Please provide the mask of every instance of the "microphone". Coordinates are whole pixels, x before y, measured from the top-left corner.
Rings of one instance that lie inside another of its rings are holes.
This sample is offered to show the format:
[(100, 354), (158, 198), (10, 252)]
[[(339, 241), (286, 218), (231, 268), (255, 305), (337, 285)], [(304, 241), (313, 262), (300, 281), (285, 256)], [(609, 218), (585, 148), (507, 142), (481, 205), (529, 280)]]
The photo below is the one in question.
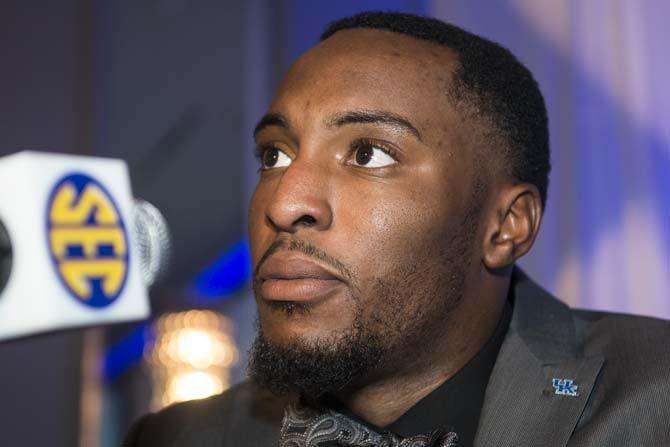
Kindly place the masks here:
[(149, 316), (148, 288), (164, 275), (169, 264), (170, 234), (166, 221), (158, 209), (146, 201), (133, 199), (126, 162), (116, 159), (25, 151), (0, 158), (0, 340), (60, 329), (143, 319)]
[(171, 238), (168, 225), (162, 213), (152, 204), (142, 199), (135, 199), (132, 213), (135, 241), (139, 256), (139, 264), (143, 280), (146, 286), (150, 287), (166, 274), (171, 256)]
[[(135, 235), (135, 243), (137, 247), (139, 258), (139, 263), (143, 281), (146, 286), (150, 287), (164, 276), (167, 270), (171, 256), (171, 238), (168, 225), (161, 212), (150, 203), (141, 199), (135, 199), (132, 212), (132, 217)], [(4, 288), (11, 272), (12, 250), (8, 233), (0, 220), (0, 294)]]
[(9, 236), (1, 220), (0, 221), (0, 294), (8, 281), (11, 269), (12, 257), (12, 251)]

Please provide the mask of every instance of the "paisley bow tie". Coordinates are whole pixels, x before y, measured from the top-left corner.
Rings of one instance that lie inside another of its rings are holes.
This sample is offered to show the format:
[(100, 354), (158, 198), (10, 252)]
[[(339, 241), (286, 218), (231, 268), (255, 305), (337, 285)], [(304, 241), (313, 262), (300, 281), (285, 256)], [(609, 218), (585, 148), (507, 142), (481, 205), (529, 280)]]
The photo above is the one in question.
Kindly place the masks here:
[(420, 435), (404, 438), (389, 432), (379, 433), (333, 410), (328, 409), (320, 410), (306, 406), (290, 405), (285, 411), (280, 434), (279, 447), (435, 447), (456, 447), (458, 442), (458, 437), (455, 432), (447, 430), (434, 430), (428, 434)]

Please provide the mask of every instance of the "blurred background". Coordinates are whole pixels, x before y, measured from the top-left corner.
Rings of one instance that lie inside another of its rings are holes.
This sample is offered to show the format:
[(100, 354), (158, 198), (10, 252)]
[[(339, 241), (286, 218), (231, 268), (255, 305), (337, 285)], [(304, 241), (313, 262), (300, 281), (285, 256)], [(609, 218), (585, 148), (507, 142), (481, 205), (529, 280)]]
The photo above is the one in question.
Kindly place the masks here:
[(250, 268), (245, 226), (246, 205), (257, 177), (251, 132), (288, 64), (314, 43), (329, 21), (368, 9), (398, 10), (435, 16), (497, 41), (512, 50), (537, 76), (549, 108), (553, 167), (547, 210), (538, 243), (521, 265), (542, 284), (573, 306), (670, 318), (670, 65), (666, 45), (670, 3), (660, 0), (513, 0), (493, 2), (482, 0), (353, 0), (339, 1), (277, 0), (224, 1), (218, 0), (3, 0), (0, 4), (0, 155), (30, 149), (124, 158), (128, 162), (135, 196), (151, 201), (164, 212), (173, 233), (174, 256), (169, 277), (151, 291), (153, 316), (149, 321), (38, 336), (0, 343), (0, 445), (116, 447), (129, 424), (140, 415), (172, 402), (214, 394), (245, 378), (246, 351), (254, 336), (255, 309), (249, 287)]

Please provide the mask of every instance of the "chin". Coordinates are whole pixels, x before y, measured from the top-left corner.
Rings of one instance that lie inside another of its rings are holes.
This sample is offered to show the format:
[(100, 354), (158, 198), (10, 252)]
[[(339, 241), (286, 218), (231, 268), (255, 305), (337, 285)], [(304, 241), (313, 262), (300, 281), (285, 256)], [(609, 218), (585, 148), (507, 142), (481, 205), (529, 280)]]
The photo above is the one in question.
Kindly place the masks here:
[(279, 394), (296, 389), (300, 394), (315, 397), (334, 392), (357, 383), (377, 368), (384, 353), (384, 341), (372, 333), (366, 333), (361, 324), (354, 318), (348, 318), (342, 311), (338, 314), (330, 314), (327, 318), (299, 315), (288, 316), (282, 313), (270, 312), (260, 313), (259, 330), (250, 353), (248, 369), (251, 379), (259, 385)]

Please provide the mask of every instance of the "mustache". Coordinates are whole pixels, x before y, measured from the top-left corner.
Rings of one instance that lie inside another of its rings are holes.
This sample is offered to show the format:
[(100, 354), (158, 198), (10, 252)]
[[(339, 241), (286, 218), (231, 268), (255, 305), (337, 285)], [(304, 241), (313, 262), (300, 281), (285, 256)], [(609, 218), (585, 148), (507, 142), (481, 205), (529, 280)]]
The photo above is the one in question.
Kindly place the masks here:
[(256, 278), (264, 262), (273, 254), (279, 251), (296, 251), (313, 258), (329, 266), (333, 269), (344, 279), (350, 284), (352, 284), (354, 276), (349, 268), (337, 259), (307, 241), (296, 239), (276, 239), (268, 248), (262, 256), (253, 271), (254, 278)]

